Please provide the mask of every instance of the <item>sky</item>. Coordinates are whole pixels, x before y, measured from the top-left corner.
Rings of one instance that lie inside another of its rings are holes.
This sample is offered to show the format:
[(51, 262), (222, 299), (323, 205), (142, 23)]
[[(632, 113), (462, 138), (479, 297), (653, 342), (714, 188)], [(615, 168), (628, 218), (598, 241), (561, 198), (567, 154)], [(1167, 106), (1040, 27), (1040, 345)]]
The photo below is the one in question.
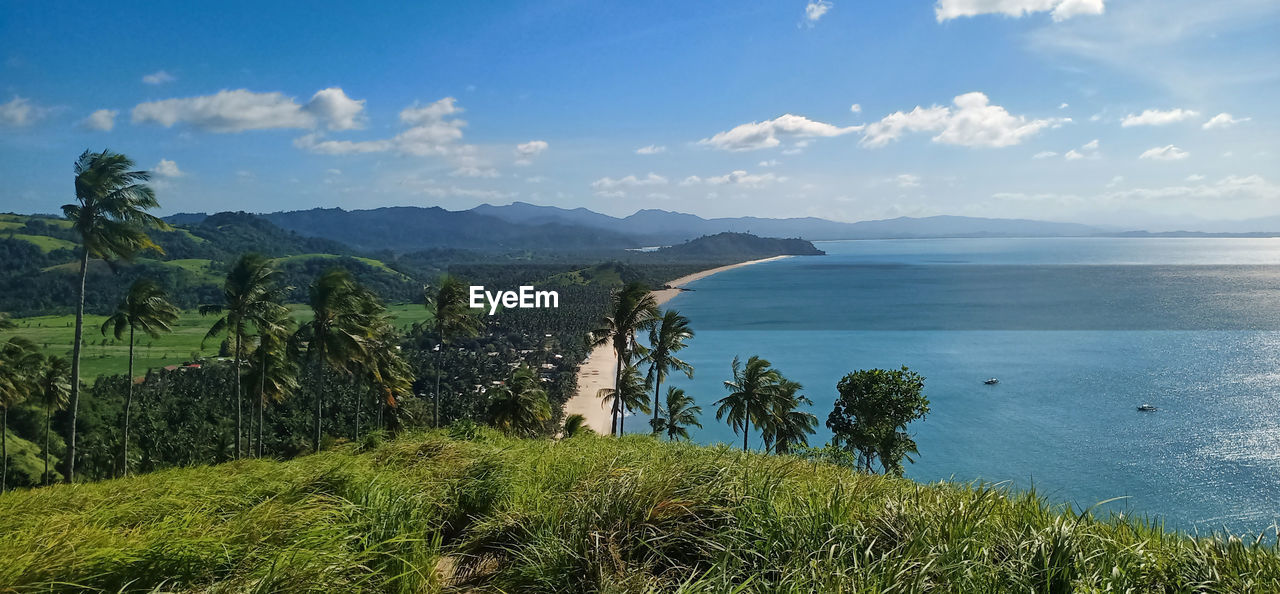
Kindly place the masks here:
[(324, 207), (439, 206), (453, 210), (518, 201), (624, 215), (647, 208), (720, 216), (813, 216), (845, 221), (942, 214), (1065, 221), (1162, 229), (1280, 214), (1280, 3), (1275, 0), (871, 0), (586, 2), (258, 3), (116, 2), (106, 14), (101, 4), (0, 0), (0, 211), (54, 212), (73, 199), (72, 164), (83, 150), (118, 150), (152, 173), (162, 213), (234, 211), (266, 212)]

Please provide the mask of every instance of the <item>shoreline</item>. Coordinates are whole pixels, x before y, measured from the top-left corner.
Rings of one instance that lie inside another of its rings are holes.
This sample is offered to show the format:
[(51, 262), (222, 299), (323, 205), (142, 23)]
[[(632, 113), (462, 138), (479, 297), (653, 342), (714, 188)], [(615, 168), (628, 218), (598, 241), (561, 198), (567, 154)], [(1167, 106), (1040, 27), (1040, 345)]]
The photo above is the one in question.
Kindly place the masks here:
[[(601, 405), (601, 401), (596, 395), (600, 389), (613, 387), (617, 359), (611, 345), (603, 345), (592, 350), (588, 357), (579, 367), (577, 374), (577, 392), (564, 405), (564, 415), (581, 414), (586, 418), (586, 425), (600, 435), (609, 435), (612, 421), (610, 411)], [(667, 288), (655, 290), (650, 292), (660, 307), (682, 292), (681, 288), (685, 285), (721, 272), (755, 264), (789, 258), (789, 254), (747, 261), (705, 270), (681, 277), (667, 283)]]

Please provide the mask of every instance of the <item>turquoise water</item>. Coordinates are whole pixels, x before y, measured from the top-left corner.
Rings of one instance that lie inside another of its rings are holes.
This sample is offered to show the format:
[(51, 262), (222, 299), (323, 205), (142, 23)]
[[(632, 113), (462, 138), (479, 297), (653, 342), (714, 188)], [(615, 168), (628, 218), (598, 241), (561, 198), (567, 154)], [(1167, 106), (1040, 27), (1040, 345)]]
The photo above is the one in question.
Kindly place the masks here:
[[(1009, 481), (1018, 487), (1032, 486), (1054, 500), (1084, 507), (1115, 497), (1126, 497), (1101, 509), (1154, 516), (1184, 530), (1254, 532), (1270, 528), (1280, 513), (1280, 239), (961, 239), (834, 242), (820, 244), (828, 256), (794, 258), (732, 270), (698, 281), (666, 305), (688, 316), (698, 334), (681, 356), (698, 370), (693, 380), (673, 379), (704, 406), (703, 429), (691, 432), (698, 442), (735, 442), (731, 429), (714, 420), (713, 402), (723, 396), (733, 356), (761, 355), (803, 385), (821, 425), (829, 412), (839, 378), (855, 369), (908, 365), (925, 376), (932, 414), (911, 427), (922, 453), (907, 475), (918, 480)], [(811, 441), (818, 446), (830, 436), (824, 426)], [(1143, 402), (1158, 406), (1156, 414), (1135, 411)], [(1002, 383), (987, 387), (982, 380), (995, 376)]]

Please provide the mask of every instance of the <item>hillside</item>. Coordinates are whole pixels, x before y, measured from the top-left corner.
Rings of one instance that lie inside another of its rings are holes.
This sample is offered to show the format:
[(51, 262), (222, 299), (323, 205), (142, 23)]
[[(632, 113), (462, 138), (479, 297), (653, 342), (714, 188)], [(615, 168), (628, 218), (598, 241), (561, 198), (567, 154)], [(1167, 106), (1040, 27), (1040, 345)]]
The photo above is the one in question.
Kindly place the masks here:
[[(404, 271), (336, 241), (299, 235), (254, 215), (228, 212), (205, 216), (184, 215), (173, 220), (173, 231), (150, 233), (163, 252), (146, 251), (131, 261), (117, 262), (91, 261), (87, 286), (86, 311), (102, 314), (108, 312), (135, 279), (145, 277), (162, 284), (176, 304), (185, 309), (218, 300), (225, 271), (242, 253), (255, 252), (280, 260), (287, 285), (296, 287), (291, 297), (295, 302), (305, 298), (305, 286), (323, 269), (339, 263), (352, 271), (359, 280), (379, 292), (387, 300), (399, 302), (411, 301), (419, 297), (420, 283), (412, 278), (417, 269)], [(70, 289), (79, 270), (75, 250), (79, 240), (66, 220), (47, 216), (0, 214), (0, 310), (19, 316), (69, 313), (74, 304), (74, 293)]]
[(375, 439), (287, 462), (249, 461), (159, 472), (126, 479), (0, 494), (0, 582), (13, 591), (342, 592), (640, 592), (645, 591), (936, 592), (1259, 592), (1280, 589), (1280, 557), (1272, 546), (1231, 538), (1189, 538), (1134, 519), (1098, 519), (1046, 503), (1036, 496), (980, 486), (913, 483), (786, 456), (745, 455), (730, 449), (661, 442), (639, 435), (618, 440), (585, 435), (561, 442), (507, 439), (486, 430), (455, 428), (451, 439), (443, 431), (382, 443)]
[(713, 257), (729, 255), (746, 255), (751, 258), (761, 258), (779, 255), (825, 255), (823, 251), (816, 248), (811, 242), (800, 239), (787, 239), (765, 238), (743, 233), (724, 232), (714, 235), (701, 237), (681, 244), (663, 248), (657, 251), (659, 255), (694, 257)]

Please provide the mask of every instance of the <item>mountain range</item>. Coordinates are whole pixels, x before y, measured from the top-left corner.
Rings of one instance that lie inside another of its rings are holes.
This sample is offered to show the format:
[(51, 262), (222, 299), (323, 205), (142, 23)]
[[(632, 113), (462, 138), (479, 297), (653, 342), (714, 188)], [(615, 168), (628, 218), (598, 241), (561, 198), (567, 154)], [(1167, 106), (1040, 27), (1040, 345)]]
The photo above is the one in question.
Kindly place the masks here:
[[(999, 219), (956, 216), (910, 217), (847, 223), (811, 217), (781, 219), (746, 217), (707, 219), (691, 214), (646, 208), (626, 217), (614, 217), (582, 208), (568, 209), (517, 202), (505, 206), (482, 205), (469, 210), (451, 211), (438, 207), (388, 207), (365, 210), (348, 210), (333, 208), (269, 213), (258, 216), (299, 235), (334, 240), (360, 250), (406, 252), (440, 248), (510, 250), (588, 251), (675, 245), (703, 236), (726, 232), (749, 233), (762, 237), (795, 238), (813, 240), (972, 237), (1057, 237), (1101, 235), (1114, 230), (1080, 224), (1017, 219)], [(197, 224), (205, 215), (181, 214), (167, 217), (172, 223)]]

